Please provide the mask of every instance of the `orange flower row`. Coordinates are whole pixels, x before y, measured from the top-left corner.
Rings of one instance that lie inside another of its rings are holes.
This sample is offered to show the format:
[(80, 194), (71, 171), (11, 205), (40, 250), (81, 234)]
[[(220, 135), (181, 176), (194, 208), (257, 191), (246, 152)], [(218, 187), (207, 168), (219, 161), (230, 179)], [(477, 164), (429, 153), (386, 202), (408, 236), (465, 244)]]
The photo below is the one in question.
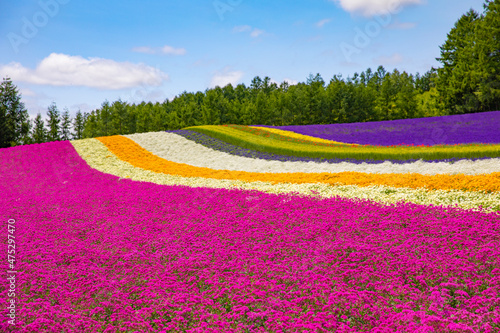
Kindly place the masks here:
[(500, 192), (500, 172), (483, 175), (424, 175), (411, 173), (405, 174), (374, 174), (355, 172), (325, 173), (265, 173), (219, 170), (172, 162), (159, 157), (141, 147), (133, 141), (123, 136), (110, 136), (97, 138), (113, 153), (120, 159), (137, 167), (155, 172), (188, 177), (199, 177), (217, 179), (225, 179), (247, 181), (260, 181), (274, 183), (324, 183), (332, 185), (356, 185), (360, 186), (381, 185), (403, 188), (425, 188), (431, 190), (454, 190), (488, 192)]

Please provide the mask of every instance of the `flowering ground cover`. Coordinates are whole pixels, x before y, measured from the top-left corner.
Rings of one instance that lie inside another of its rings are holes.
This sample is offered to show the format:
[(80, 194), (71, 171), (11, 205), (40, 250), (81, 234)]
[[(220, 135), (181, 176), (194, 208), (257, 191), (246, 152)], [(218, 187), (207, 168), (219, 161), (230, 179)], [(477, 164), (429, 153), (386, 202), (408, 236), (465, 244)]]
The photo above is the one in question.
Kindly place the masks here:
[(367, 186), (372, 185), (383, 185), (397, 187), (426, 188), (432, 190), (454, 190), (471, 191), (500, 192), (500, 172), (494, 172), (489, 174), (469, 175), (460, 174), (456, 175), (439, 174), (435, 175), (424, 175), (415, 173), (393, 174), (377, 174), (356, 172), (320, 173), (305, 173), (301, 172), (287, 173), (265, 173), (224, 170), (216, 170), (204, 167), (198, 167), (166, 160), (159, 157), (139, 146), (132, 140), (123, 136), (111, 136), (98, 138), (110, 151), (120, 159), (129, 163), (134, 166), (155, 172), (164, 173), (186, 177), (196, 177), (220, 179), (230, 179), (248, 181), (269, 181), (273, 183), (324, 183), (332, 185), (338, 184)]
[(224, 170), (269, 173), (317, 173), (326, 172), (330, 173), (347, 172), (357, 172), (387, 174), (394, 173), (400, 174), (407, 173), (413, 173), (433, 175), (440, 174), (454, 175), (459, 174), (473, 175), (500, 172), (500, 158), (495, 158), (472, 161), (468, 160), (462, 160), (452, 164), (444, 162), (433, 163), (418, 161), (413, 163), (395, 164), (388, 161), (380, 164), (350, 163), (346, 162), (334, 163), (323, 163), (298, 161), (292, 162), (270, 161), (245, 157), (236, 156), (204, 147), (174, 133), (158, 132), (132, 134), (124, 136), (130, 139), (149, 152), (168, 161), (217, 170)]
[(321, 125), (287, 126), (262, 126), (295, 132), (299, 134), (348, 143), (379, 145), (387, 146), (403, 144), (426, 145), (477, 143), (500, 143), (500, 111), (493, 112), (413, 119), (360, 123)]
[[(411, 163), (419, 160), (419, 159), (397, 160), (399, 159), (382, 160), (345, 158), (332, 158), (334, 159), (319, 158), (303, 157), (270, 153), (240, 147), (226, 142), (202, 133), (195, 132), (190, 130), (175, 130), (166, 132), (174, 133), (194, 142), (216, 151), (224, 152), (232, 155), (272, 161), (293, 162), (339, 163), (344, 162), (359, 164), (365, 163), (370, 164), (379, 164), (389, 162), (395, 164)], [(450, 159), (430, 160), (425, 160), (428, 162), (454, 162), (465, 159), (463, 158), (448, 158)], [(466, 159), (469, 160), (489, 159), (487, 158), (476, 158), (474, 159)]]
[(428, 146), (400, 145), (385, 146), (332, 144), (314, 142), (288, 137), (257, 128), (246, 126), (219, 126), (210, 125), (189, 127), (188, 129), (209, 135), (227, 142), (244, 148), (279, 154), (305, 157), (371, 159), (375, 160), (384, 159), (397, 159), (401, 160), (416, 159), (430, 160), (454, 158), (463, 158), (500, 157), (500, 144), (471, 144)]
[(155, 172), (137, 167), (117, 157), (98, 139), (76, 141), (72, 143), (79, 154), (91, 167), (103, 172), (117, 176), (121, 178), (167, 185), (184, 185), (192, 187), (221, 188), (229, 189), (236, 188), (261, 191), (268, 193), (287, 193), (327, 198), (335, 197), (367, 199), (383, 203), (411, 202), (416, 204), (460, 207), (466, 209), (493, 211), (500, 211), (500, 192), (483, 193), (485, 191), (437, 190), (429, 190), (424, 187), (415, 189), (402, 187), (395, 187), (380, 185), (371, 185), (365, 186), (336, 184), (332, 186), (325, 183), (280, 183), (268, 181), (249, 181), (219, 178), (206, 178), (194, 176), (181, 176), (163, 172)]
[[(7, 323), (5, 302), (1, 309), (0, 332), (368, 332), (499, 332), (500, 324), (500, 159), (484, 156), (495, 150), (500, 140), (466, 147), (480, 147), (476, 160), (459, 160), (452, 163), (418, 161), (366, 163), (346, 153), (346, 160), (309, 159), (291, 154), (290, 159), (276, 160), (276, 156), (236, 146), (205, 134), (184, 130), (28, 145), (0, 150), (0, 208), (5, 219), (16, 219), (16, 326)], [(362, 148), (283, 130), (235, 126), (209, 127), (208, 134), (221, 133), (269, 145), (292, 144), (304, 151), (319, 149), (386, 149), (373, 146)], [(457, 148), (442, 146), (397, 149), (442, 149), (457, 152)], [(2, 277), (0, 292), (5, 296), (10, 281)], [(7, 252), (7, 237), (2, 235), (1, 250)], [(5, 260), (2, 272), (8, 272)]]
[(264, 127), (252, 126), (247, 126), (250, 128), (260, 130), (258, 131), (264, 130), (273, 134), (276, 134), (277, 136), (286, 137), (287, 140), (296, 140), (299, 142), (304, 141), (307, 143), (314, 142), (312, 143), (335, 144), (345, 145), (345, 143), (329, 140), (301, 134), (290, 131), (283, 130), (275, 128)]
[[(273, 128), (269, 128), (253, 126), (235, 125), (225, 125), (221, 126), (215, 127), (215, 129), (223, 128), (230, 128), (260, 136), (264, 136), (268, 139), (282, 141), (311, 145), (329, 147), (330, 147), (360, 146), (356, 144), (350, 144), (334, 141), (316, 138), (315, 137), (298, 134), (294, 132), (290, 131), (281, 130)], [(200, 126), (203, 129), (211, 129), (211, 127)]]
[[(217, 189), (162, 185), (125, 179), (96, 170), (76, 151), (88, 144), (97, 143), (106, 149), (103, 138), (72, 143), (60, 142), (0, 149), (0, 203), (6, 216), (15, 216), (18, 222), (18, 269), (19, 307), (17, 332), (154, 332), (281, 332), (285, 331), (352, 332), (493, 332), (500, 330), (500, 245), (500, 214), (445, 207), (434, 207), (404, 203), (384, 205), (371, 201), (335, 197), (326, 199), (234, 189)], [(102, 155), (101, 160), (119, 160), (116, 155)], [(10, 330), (5, 321), (1, 321), (3, 331)], [(5, 290), (6, 280), (2, 279), (1, 288)], [(103, 162), (101, 168), (112, 168)]]

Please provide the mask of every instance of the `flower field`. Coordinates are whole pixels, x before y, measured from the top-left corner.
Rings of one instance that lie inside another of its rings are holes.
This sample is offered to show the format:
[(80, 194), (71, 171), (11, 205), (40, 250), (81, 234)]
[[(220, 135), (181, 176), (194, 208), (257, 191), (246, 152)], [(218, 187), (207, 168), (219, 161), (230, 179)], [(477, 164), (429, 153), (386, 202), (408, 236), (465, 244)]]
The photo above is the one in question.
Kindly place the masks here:
[(367, 123), (338, 124), (328, 125), (300, 126), (292, 126), (274, 127), (278, 129), (292, 131), (296, 133), (326, 139), (333, 139), (343, 142), (349, 143), (382, 145), (386, 146), (402, 144), (426, 145), (476, 143), (500, 143), (500, 111), (473, 114), (467, 114), (416, 119), (408, 119)]
[[(403, 125), (393, 121), (395, 137), (380, 138), (387, 124), (375, 123), (357, 124), (361, 136), (357, 143), (337, 133), (342, 125), (347, 132), (352, 124), (314, 126), (288, 129), (257, 126), (201, 126), (177, 131), (146, 133), (40, 144), (0, 149), (0, 205), (4, 219), (16, 219), (16, 255), (18, 305), (15, 329), (5, 321), (7, 309), (3, 305), (0, 331), (27, 332), (496, 332), (500, 331), (500, 137), (485, 137), (479, 128), (500, 119), (500, 112), (444, 118), (406, 120)], [(423, 136), (432, 137), (436, 122), (455, 129), (446, 139), (424, 142)], [(1, 279), (2, 294), (6, 294), (7, 279)], [(6, 235), (1, 250), (7, 252)]]

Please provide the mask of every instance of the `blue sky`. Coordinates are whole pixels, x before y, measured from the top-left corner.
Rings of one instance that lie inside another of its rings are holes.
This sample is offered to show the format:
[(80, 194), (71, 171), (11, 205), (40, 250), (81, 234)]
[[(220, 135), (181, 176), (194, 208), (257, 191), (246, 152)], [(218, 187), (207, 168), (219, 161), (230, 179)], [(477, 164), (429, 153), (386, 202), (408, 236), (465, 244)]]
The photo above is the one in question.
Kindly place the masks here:
[(130, 102), (169, 100), (184, 91), (195, 92), (219, 85), (243, 83), (249, 85), (254, 76), (268, 76), (275, 81), (304, 82), (310, 73), (320, 73), (327, 83), (336, 73), (345, 76), (382, 65), (389, 70), (396, 68), (412, 73), (423, 72), (438, 64), (439, 48), (457, 19), (471, 7), (482, 13), (483, 0), (298, 0), (294, 1), (234, 0), (134, 1), (56, 0), (24, 1), (0, 2), (0, 77), (9, 76), (20, 89), (25, 103), (32, 117), (39, 111), (44, 115), (48, 106), (55, 101), (60, 109), (68, 108), (73, 115), (78, 109), (89, 111), (100, 106), (104, 100), (113, 101), (119, 99)]

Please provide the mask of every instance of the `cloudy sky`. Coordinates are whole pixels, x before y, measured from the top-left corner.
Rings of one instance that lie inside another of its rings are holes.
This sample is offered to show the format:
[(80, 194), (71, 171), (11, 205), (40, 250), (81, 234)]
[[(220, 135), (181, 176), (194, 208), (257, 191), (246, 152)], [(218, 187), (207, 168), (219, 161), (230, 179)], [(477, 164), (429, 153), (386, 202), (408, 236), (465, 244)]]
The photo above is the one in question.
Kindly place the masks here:
[(73, 115), (78, 109), (89, 111), (100, 106), (104, 100), (114, 101), (120, 98), (127, 102), (163, 101), (186, 91), (203, 91), (211, 86), (244, 83), (248, 86), (254, 76), (268, 76), (275, 81), (304, 82), (310, 73), (320, 73), (327, 83), (334, 74), (348, 75), (381, 65), (390, 70), (397, 68), (411, 73), (424, 72), (438, 64), (439, 49), (456, 20), (471, 7), (482, 13), (483, 0), (276, 0), (187, 0), (179, 1), (79, 0), (0, 1), (0, 77), (9, 76), (20, 89), (25, 103), (31, 115), (45, 113), (49, 103), (56, 102), (59, 109), (68, 108)]

